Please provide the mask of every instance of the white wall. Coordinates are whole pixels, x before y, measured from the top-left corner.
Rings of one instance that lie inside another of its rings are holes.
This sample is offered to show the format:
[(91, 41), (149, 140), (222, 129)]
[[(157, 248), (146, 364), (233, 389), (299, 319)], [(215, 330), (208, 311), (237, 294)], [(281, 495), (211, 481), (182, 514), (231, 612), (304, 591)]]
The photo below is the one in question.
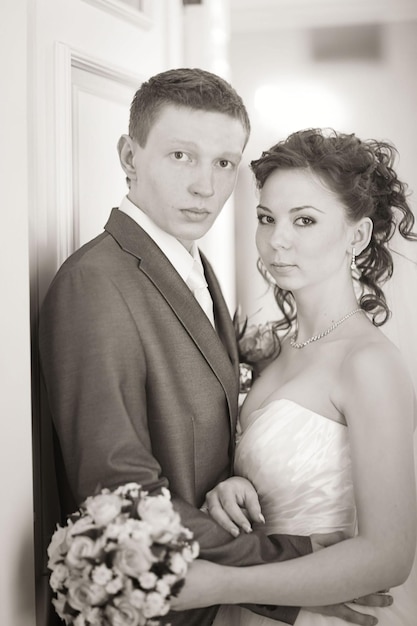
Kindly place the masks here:
[(0, 436), (0, 490), (2, 502), (0, 520), (1, 554), (0, 623), (9, 626), (33, 626), (35, 622), (34, 595), (33, 533), (30, 373), (28, 237), (28, 177), (27, 154), (28, 131), (26, 120), (27, 92), (26, 39), (26, 3), (13, 0), (3, 0), (0, 4), (0, 22), (3, 26), (0, 41), (0, 75), (2, 79), (0, 105), (0, 181), (3, 221), (1, 232), (0, 259), (1, 306), (0, 319), (1, 373), (0, 412), (1, 417)]
[[(199, 67), (222, 76), (226, 80), (231, 81), (230, 54), (230, 11), (229, 0), (204, 0), (200, 5), (188, 5), (184, 7), (184, 64), (189, 67)], [(211, 262), (219, 279), (227, 303), (232, 316), (236, 306), (236, 277), (235, 256), (234, 207), (232, 195), (208, 234), (197, 243)]]
[[(389, 139), (397, 146), (400, 156), (397, 171), (415, 193), (409, 200), (417, 216), (417, 21), (410, 21), (381, 24), (379, 28), (381, 52), (377, 59), (346, 58), (338, 60), (314, 60), (311, 51), (311, 29), (290, 27), (260, 32), (234, 32), (232, 22), (231, 53), (232, 82), (246, 102), (253, 127), (253, 133), (245, 155), (236, 192), (236, 235), (238, 282), (238, 299), (245, 313), (264, 320), (276, 316), (276, 308), (271, 297), (264, 297), (265, 286), (255, 267), (257, 256), (254, 238), (256, 227), (255, 209), (256, 197), (252, 176), (249, 171), (248, 162), (277, 141), (286, 137), (289, 132), (310, 126), (334, 126), (339, 130), (356, 133), (361, 138)], [(411, 265), (394, 256), (396, 267), (393, 280), (388, 290), (394, 314), (386, 329), (405, 354), (417, 385), (417, 360), (414, 355), (417, 345), (417, 326), (414, 313), (417, 308), (416, 265)], [(273, 85), (278, 91), (278, 99), (270, 94), (261, 113), (255, 106), (255, 91), (264, 85)], [(405, 244), (397, 238), (392, 245), (417, 262), (417, 244)], [(314, 98), (319, 98), (321, 93), (325, 95), (318, 110), (314, 107)], [(297, 95), (300, 87), (304, 89), (304, 95)]]
[[(260, 32), (232, 32), (231, 42), (231, 67), (233, 83), (246, 102), (252, 122), (253, 132), (240, 173), (236, 196), (237, 261), (238, 273), (238, 299), (246, 312), (254, 315), (263, 306), (263, 318), (272, 314), (269, 302), (263, 298), (264, 285), (255, 268), (257, 256), (254, 240), (256, 226), (255, 211), (256, 198), (252, 177), (247, 166), (250, 160), (259, 156), (262, 151), (294, 130), (310, 126), (334, 126), (339, 130), (355, 133), (362, 138), (390, 139), (397, 147), (401, 157), (398, 166), (399, 174), (415, 193), (411, 200), (412, 206), (417, 209), (417, 20), (400, 23), (387, 23), (380, 26), (381, 55), (374, 59), (351, 59), (320, 61), (312, 59), (310, 44), (311, 29), (305, 28), (285, 28)], [(255, 93), (263, 85), (272, 85), (279, 91), (276, 99), (271, 93), (262, 112), (255, 107)], [(394, 244), (417, 261), (417, 245), (404, 246), (398, 241)], [(319, 98), (321, 93), (325, 94), (318, 112), (314, 106), (314, 97)], [(413, 309), (417, 307), (416, 296), (414, 292)], [(305, 88), (302, 95), (297, 94), (300, 88)]]

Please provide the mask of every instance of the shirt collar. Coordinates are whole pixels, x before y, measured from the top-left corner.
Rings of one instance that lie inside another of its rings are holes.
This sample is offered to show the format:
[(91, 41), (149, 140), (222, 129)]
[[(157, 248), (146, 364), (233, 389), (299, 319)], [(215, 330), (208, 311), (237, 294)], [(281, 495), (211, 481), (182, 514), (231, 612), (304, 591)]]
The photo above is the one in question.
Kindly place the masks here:
[(129, 198), (125, 195), (120, 204), (119, 209), (125, 213), (130, 217), (151, 237), (168, 259), (186, 283), (192, 269), (194, 260), (202, 267), (201, 257), (196, 242), (192, 243), (191, 253), (173, 236), (160, 228), (153, 220), (138, 207), (131, 202)]

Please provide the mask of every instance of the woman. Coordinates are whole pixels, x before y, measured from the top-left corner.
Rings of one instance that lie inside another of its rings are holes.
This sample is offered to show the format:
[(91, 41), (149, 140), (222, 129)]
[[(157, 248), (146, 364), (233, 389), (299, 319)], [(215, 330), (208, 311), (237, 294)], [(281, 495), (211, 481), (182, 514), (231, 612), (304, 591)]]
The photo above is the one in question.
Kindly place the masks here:
[[(311, 555), (283, 563), (234, 570), (202, 561), (194, 568), (179, 601), (198, 596), (201, 605), (222, 604), (224, 587), (235, 603), (251, 603), (252, 598), (240, 594), (241, 582), (251, 579), (255, 599), (263, 589), (263, 603), (314, 607), (339, 602), (394, 586), (394, 606), (375, 611), (381, 626), (412, 626), (417, 616), (416, 571), (409, 577), (416, 544), (416, 499), (413, 456), (413, 432), (417, 415), (413, 385), (397, 350), (378, 328), (390, 314), (380, 285), (392, 275), (393, 265), (388, 243), (397, 228), (404, 238), (417, 239), (412, 230), (414, 219), (406, 200), (405, 189), (393, 170), (394, 149), (384, 142), (363, 142), (351, 135), (309, 130), (298, 132), (271, 148), (251, 164), (260, 192), (256, 241), (266, 274), (273, 283), (282, 319), (275, 324), (277, 355), (256, 380), (242, 408), (240, 422), (242, 432), (237, 446), (235, 468), (237, 476), (207, 495), (208, 510), (224, 527), (243, 526), (241, 510), (230, 499), (235, 486), (249, 488), (249, 480), (258, 493), (267, 533), (310, 534), (341, 530), (347, 539)], [(237, 606), (225, 606), (219, 612), (215, 626), (256, 626), (277, 623)], [(333, 626), (345, 622), (302, 609), (296, 626)]]

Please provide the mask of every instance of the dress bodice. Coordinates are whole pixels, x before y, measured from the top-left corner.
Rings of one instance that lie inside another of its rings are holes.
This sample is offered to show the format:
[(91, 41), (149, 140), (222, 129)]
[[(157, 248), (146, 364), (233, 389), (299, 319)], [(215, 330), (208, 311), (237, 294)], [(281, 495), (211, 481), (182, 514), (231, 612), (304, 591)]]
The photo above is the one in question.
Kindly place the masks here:
[[(356, 520), (348, 434), (348, 428), (290, 400), (278, 398), (251, 413), (240, 423), (241, 431), (236, 448), (235, 473), (248, 478), (254, 485), (259, 495), (262, 511), (266, 519), (266, 525), (262, 527), (267, 534), (275, 533), (305, 535), (341, 530), (351, 537), (356, 532)], [(417, 570), (415, 566), (407, 582), (391, 591), (394, 598), (394, 605), (383, 609), (364, 608), (354, 604), (355, 610), (375, 614), (381, 626), (414, 626), (417, 612)], [(237, 606), (226, 605), (221, 607), (213, 626), (276, 626), (284, 623), (274, 621)], [(296, 626), (346, 626), (346, 621), (333, 617), (329, 617), (302, 609), (297, 617)]]
[(242, 425), (242, 433), (237, 445), (235, 464), (236, 473), (250, 479), (258, 492), (263, 513), (267, 521), (266, 533), (273, 532), (308, 535), (314, 532), (330, 532), (337, 529), (346, 531), (350, 535), (354, 534), (356, 520), (349, 450), (348, 431), (346, 426), (316, 413), (288, 399), (278, 399), (271, 402), (250, 414)]

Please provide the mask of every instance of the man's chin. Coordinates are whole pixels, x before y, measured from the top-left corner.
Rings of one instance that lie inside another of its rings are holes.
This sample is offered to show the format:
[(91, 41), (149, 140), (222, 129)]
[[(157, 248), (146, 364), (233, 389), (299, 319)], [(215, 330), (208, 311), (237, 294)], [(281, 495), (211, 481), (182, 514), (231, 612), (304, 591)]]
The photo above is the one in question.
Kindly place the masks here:
[(204, 222), (190, 224), (179, 231), (177, 235), (175, 235), (177, 239), (187, 247), (186, 242), (188, 242), (188, 246), (191, 246), (193, 242), (198, 240), (205, 236), (211, 228), (213, 224), (213, 220), (208, 221), (208, 219)]

